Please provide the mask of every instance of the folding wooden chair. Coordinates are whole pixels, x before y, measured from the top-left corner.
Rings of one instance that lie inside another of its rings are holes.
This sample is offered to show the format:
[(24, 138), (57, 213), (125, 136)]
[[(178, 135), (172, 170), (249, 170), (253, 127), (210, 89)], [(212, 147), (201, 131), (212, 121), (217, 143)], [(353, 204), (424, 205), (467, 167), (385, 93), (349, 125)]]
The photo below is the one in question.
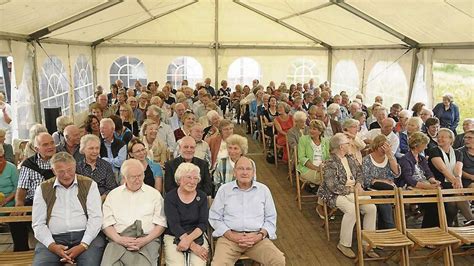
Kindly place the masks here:
[(291, 186), (293, 186), (293, 169), (296, 173), (296, 166), (295, 162), (297, 159), (297, 153), (295, 157), (295, 153), (293, 151), (298, 147), (290, 147), (288, 141), (288, 137), (286, 140), (286, 146), (288, 157), (288, 176)]
[[(358, 255), (357, 260), (359, 265), (364, 265), (364, 260), (383, 260), (383, 263), (387, 261), (399, 252), (401, 258), (400, 263), (402, 265), (409, 265), (409, 248), (415, 244), (402, 233), (402, 227), (399, 212), (400, 208), (398, 198), (398, 194), (396, 189), (393, 190), (375, 191), (368, 191), (358, 192), (356, 189), (354, 198), (355, 202), (356, 226), (358, 249)], [(362, 230), (361, 223), (360, 206), (365, 204), (387, 204), (394, 205), (394, 217), (396, 228), (380, 230)], [(368, 245), (366, 251), (374, 248), (381, 247), (387, 249), (393, 250), (388, 256), (377, 258), (364, 258), (364, 253), (362, 241), (366, 241)], [(364, 196), (364, 198), (359, 197)]]
[(325, 230), (327, 241), (330, 241), (330, 234), (332, 233), (334, 234), (340, 232), (335, 230), (331, 231), (330, 230), (329, 224), (330, 222), (330, 217), (331, 217), (336, 213), (338, 209), (337, 208), (329, 209), (326, 203), (327, 202), (323, 202), (324, 220), (324, 224), (323, 222), (322, 226)]
[[(438, 254), (443, 253), (444, 265), (454, 265), (454, 262), (452, 254), (452, 247), (458, 245), (461, 241), (447, 232), (446, 219), (443, 202), (441, 202), (441, 189), (433, 190), (423, 190), (419, 189), (409, 190), (403, 190), (399, 187), (399, 197), (400, 215), (403, 233), (409, 237), (415, 244), (410, 251), (414, 252), (417, 248), (430, 246), (436, 249), (427, 255), (414, 256), (410, 255), (411, 258), (416, 259), (436, 258)], [(415, 203), (415, 204), (426, 203), (436, 203), (439, 216), (439, 221), (440, 227), (426, 228), (407, 229), (405, 215), (404, 204)]]
[(299, 210), (301, 211), (302, 207), (302, 200), (307, 198), (311, 199), (315, 199), (318, 197), (315, 195), (302, 195), (302, 192), (306, 186), (310, 183), (306, 181), (301, 179), (300, 175), (297, 169), (298, 163), (298, 158), (297, 147), (295, 147), (293, 152), (295, 160), (294, 159), (295, 173), (295, 177), (297, 193), (297, 198), (296, 198)]
[[(34, 250), (29, 251), (15, 252), (0, 252), (0, 265), (31, 265), (33, 262)], [(9, 214), (9, 216), (0, 216), (0, 223), (28, 222), (31, 222), (31, 214), (26, 215), (22, 216), (16, 215), (10, 215), (13, 213), (31, 213), (33, 207), (29, 206), (24, 206), (20, 207), (0, 207), (0, 214)]]
[[(464, 256), (474, 255), (474, 226), (467, 226), (465, 227), (448, 227), (448, 232), (452, 235), (457, 238), (461, 241), (457, 246), (453, 247), (453, 255), (457, 255)], [(441, 202), (449, 202), (470, 201), (474, 200), (474, 188), (465, 188), (461, 189), (445, 189), (441, 190)], [(461, 249), (462, 245), (467, 245), (471, 247), (464, 251)]]

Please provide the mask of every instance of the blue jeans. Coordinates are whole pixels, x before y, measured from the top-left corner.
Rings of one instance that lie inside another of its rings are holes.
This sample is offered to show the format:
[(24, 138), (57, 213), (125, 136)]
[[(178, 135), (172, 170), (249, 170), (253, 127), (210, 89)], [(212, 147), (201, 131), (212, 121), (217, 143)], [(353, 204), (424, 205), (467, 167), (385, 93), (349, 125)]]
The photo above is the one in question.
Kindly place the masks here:
[(380, 229), (390, 229), (395, 228), (395, 224), (394, 223), (392, 205), (390, 204), (376, 204), (377, 208), (378, 224), (377, 228)]
[[(101, 261), (105, 246), (105, 239), (101, 233), (91, 242), (88, 249), (78, 256), (75, 260), (78, 266), (84, 265), (85, 266), (99, 266)], [(35, 249), (35, 254), (33, 264), (35, 266), (64, 265), (60, 261), (60, 257), (48, 250), (46, 246), (39, 242), (38, 242)], [(80, 231), (78, 232), (73, 232), (54, 235), (53, 234), (53, 238), (57, 244), (61, 244), (70, 248), (75, 246), (81, 243), (82, 238), (84, 234), (84, 231)]]

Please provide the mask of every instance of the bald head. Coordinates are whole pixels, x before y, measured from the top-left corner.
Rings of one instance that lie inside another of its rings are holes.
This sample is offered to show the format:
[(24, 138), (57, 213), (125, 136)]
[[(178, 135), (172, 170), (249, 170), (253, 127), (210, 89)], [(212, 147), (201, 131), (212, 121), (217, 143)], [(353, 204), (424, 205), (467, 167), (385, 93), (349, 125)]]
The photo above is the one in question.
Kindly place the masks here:
[(234, 170), (234, 176), (235, 178), (238, 182), (238, 186), (241, 188), (248, 188), (252, 185), (253, 179), (255, 175), (255, 168), (252, 162), (249, 158), (243, 156), (238, 159), (238, 160), (235, 165)]
[(64, 136), (67, 144), (71, 146), (75, 146), (80, 144), (80, 128), (75, 125), (68, 125), (64, 130)]
[(193, 137), (189, 136), (184, 136), (180, 141), (179, 148), (180, 154), (186, 161), (190, 161), (194, 157), (196, 145), (196, 142)]
[(382, 121), (381, 133), (387, 136), (392, 132), (393, 132), (393, 128), (395, 127), (396, 123), (393, 118), (387, 118)]

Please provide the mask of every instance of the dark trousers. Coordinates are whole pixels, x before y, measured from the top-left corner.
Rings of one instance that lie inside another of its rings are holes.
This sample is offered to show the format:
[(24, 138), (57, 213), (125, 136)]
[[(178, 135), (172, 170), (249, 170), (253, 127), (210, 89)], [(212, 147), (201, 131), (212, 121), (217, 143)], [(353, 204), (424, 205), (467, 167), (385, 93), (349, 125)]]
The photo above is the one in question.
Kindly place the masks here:
[[(18, 222), (16, 223), (9, 223), (9, 227), (11, 234), (14, 246), (13, 250), (14, 252), (21, 251), (26, 251), (30, 250), (28, 243), (28, 236), (29, 232), (31, 229), (31, 222)], [(32, 206), (32, 200), (25, 200), (25, 206)]]
[[(425, 204), (420, 204), (420, 206), (423, 212), (423, 215), (422, 228), (439, 227), (439, 215), (436, 203), (423, 203)], [(445, 213), (446, 213), (447, 225), (449, 226), (453, 226), (455, 218), (456, 218), (457, 214), (457, 209), (455, 205), (455, 204), (451, 203), (444, 203)]]

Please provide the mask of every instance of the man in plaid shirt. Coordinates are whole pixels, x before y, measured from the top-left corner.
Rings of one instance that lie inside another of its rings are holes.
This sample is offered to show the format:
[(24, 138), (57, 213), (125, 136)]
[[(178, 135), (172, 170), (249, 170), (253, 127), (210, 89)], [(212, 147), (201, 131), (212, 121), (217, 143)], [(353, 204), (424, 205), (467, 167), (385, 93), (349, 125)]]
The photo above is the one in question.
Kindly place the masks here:
[[(52, 137), (49, 133), (43, 132), (34, 138), (34, 146), (36, 151), (35, 155), (25, 160), (20, 168), (18, 185), (15, 200), (15, 206), (31, 206), (32, 204), (36, 188), (44, 181), (54, 176), (54, 174), (51, 169), (50, 160), (52, 156), (56, 153), (56, 149), (54, 141)], [(11, 223), (9, 224), (14, 244), (14, 251), (29, 251), (28, 240), (28, 228), (31, 228), (31, 222), (21, 222), (19, 223)]]

